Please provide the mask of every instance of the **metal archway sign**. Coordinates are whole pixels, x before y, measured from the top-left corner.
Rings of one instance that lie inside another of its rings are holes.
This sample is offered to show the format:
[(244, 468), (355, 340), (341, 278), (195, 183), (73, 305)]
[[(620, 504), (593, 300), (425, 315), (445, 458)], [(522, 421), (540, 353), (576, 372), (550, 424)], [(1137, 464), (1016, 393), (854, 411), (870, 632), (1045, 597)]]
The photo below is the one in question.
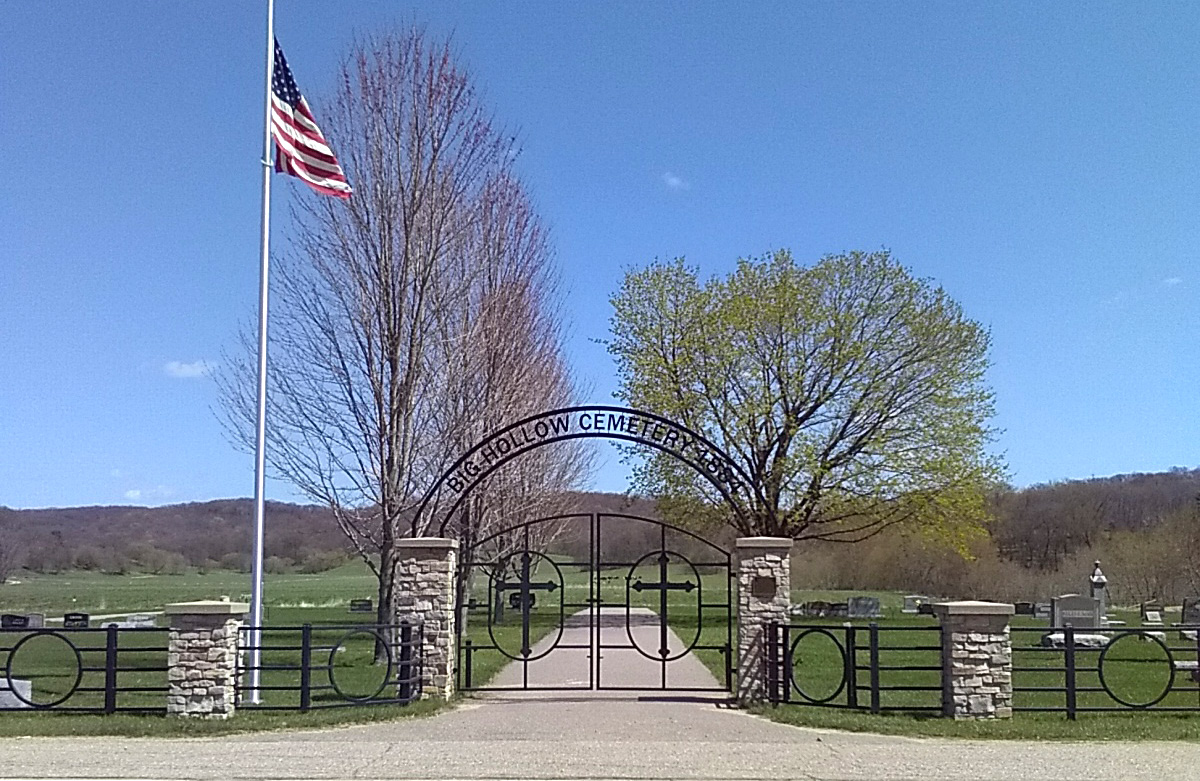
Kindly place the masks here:
[(423, 498), (414, 516), (412, 530), (416, 536), (432, 502), (436, 508), (444, 491), (447, 495), (448, 509), (439, 513), (425, 528), (436, 527), (439, 535), (444, 535), (447, 525), (471, 490), (499, 467), (527, 452), (552, 443), (585, 438), (601, 438), (642, 444), (668, 454), (686, 464), (711, 483), (733, 509), (738, 510), (734, 496), (740, 488), (752, 482), (742, 469), (715, 443), (684, 425), (654, 413), (623, 407), (603, 405), (585, 405), (554, 409), (525, 418), (500, 429), (473, 446), (440, 476)]

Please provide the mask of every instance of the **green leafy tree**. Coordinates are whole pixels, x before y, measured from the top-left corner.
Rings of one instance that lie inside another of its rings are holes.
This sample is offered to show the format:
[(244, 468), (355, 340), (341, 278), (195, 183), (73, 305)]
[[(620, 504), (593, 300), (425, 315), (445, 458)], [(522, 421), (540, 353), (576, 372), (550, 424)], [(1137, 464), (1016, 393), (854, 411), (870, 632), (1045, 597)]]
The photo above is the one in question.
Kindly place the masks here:
[(993, 394), (985, 384), (990, 335), (940, 288), (913, 276), (885, 252), (829, 256), (805, 268), (785, 250), (761, 259), (741, 260), (730, 277), (702, 282), (681, 258), (629, 271), (615, 297), (609, 349), (618, 364), (621, 397), (629, 404), (679, 420), (722, 447), (744, 474), (726, 498), (680, 462), (660, 454), (643, 460), (634, 468), (637, 487), (654, 495), (672, 516), (702, 523), (718, 513), (741, 533), (854, 542), (899, 523), (924, 530), (962, 547), (987, 519), (986, 493), (1005, 473), (999, 459), (986, 451), (992, 437)]

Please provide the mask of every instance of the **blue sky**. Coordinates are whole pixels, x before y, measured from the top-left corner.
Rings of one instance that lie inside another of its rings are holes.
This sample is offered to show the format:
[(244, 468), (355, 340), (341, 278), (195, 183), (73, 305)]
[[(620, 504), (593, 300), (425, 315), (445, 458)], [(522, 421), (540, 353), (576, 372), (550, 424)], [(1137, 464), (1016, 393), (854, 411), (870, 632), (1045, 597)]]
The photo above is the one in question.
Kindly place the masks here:
[[(802, 260), (853, 249), (888, 248), (916, 273), (940, 283), (992, 332), (999, 443), (1017, 484), (1200, 465), (1200, 340), (1197, 335), (1200, 84), (1200, 5), (1188, 3), (487, 3), (278, 2), (276, 32), (316, 116), (353, 35), (416, 22), (453, 41), (502, 122), (520, 134), (519, 168), (553, 232), (567, 294), (571, 359), (593, 402), (608, 401), (615, 386), (607, 352), (608, 299), (628, 265), (684, 254), (706, 273), (725, 273), (738, 257), (789, 247)], [(247, 2), (6, 3), (0, 9), (0, 130), (8, 184), (0, 199), (0, 506), (23, 507), (193, 501), (252, 494), (252, 459), (229, 445), (215, 414), (216, 388), (207, 373), (256, 314), (265, 4)], [(276, 236), (298, 182), (275, 178)], [(596, 478), (599, 489), (622, 490), (624, 470), (612, 462)], [(269, 497), (295, 499), (286, 485), (270, 482)]]

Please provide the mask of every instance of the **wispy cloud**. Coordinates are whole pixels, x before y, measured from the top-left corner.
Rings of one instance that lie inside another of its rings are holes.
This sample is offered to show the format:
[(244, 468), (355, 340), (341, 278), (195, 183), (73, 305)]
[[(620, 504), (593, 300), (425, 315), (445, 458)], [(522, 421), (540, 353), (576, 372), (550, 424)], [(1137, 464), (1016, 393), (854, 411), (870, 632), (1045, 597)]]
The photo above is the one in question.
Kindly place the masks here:
[(171, 488), (163, 485), (159, 485), (154, 487), (146, 489), (132, 489), (125, 491), (124, 496), (127, 500), (134, 501), (151, 501), (167, 499), (174, 495), (175, 491)]
[(669, 189), (677, 191), (683, 190), (687, 190), (690, 186), (688, 182), (679, 176), (671, 172), (665, 172), (662, 178), (664, 183)]
[(1179, 277), (1169, 277), (1162, 280), (1162, 284), (1168, 287), (1172, 287), (1181, 284), (1183, 280)]
[(198, 360), (190, 363), (186, 363), (178, 361), (171, 361), (166, 363), (163, 368), (164, 372), (170, 377), (184, 379), (203, 377), (211, 373), (214, 367), (211, 362), (204, 360)]

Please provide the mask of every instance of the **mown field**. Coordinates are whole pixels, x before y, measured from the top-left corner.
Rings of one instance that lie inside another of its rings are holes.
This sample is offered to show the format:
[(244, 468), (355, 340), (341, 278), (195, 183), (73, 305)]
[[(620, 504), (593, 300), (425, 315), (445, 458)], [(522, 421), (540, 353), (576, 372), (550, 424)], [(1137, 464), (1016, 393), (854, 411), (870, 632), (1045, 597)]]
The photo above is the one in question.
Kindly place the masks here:
[[(0, 587), (0, 609), (4, 612), (45, 612), (48, 617), (59, 616), (68, 611), (80, 611), (98, 615), (126, 612), (144, 612), (160, 610), (166, 603), (228, 597), (235, 601), (249, 601), (251, 582), (249, 574), (224, 570), (213, 570), (203, 574), (159, 575), (140, 574), (114, 575), (80, 571), (53, 575), (41, 575), (24, 572)], [(360, 561), (321, 573), (269, 575), (265, 579), (264, 604), (268, 610), (277, 607), (337, 607), (348, 604), (349, 599), (374, 597), (376, 589), (372, 574)]]

